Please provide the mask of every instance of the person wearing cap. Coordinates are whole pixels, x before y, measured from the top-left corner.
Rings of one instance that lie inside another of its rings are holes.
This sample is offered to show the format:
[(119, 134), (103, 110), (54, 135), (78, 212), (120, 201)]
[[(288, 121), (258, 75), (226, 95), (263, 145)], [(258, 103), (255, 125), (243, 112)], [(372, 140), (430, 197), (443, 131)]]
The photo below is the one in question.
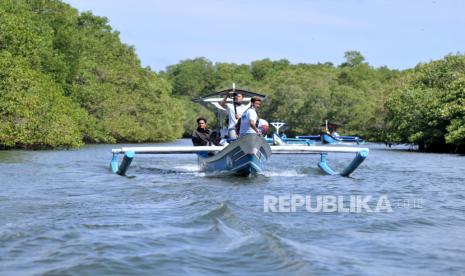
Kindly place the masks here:
[(250, 105), (243, 104), (243, 96), (244, 96), (241, 92), (237, 91), (233, 91), (233, 103), (227, 103), (227, 100), (230, 94), (230, 93), (225, 94), (224, 98), (220, 103), (221, 106), (226, 109), (228, 116), (228, 136), (230, 140), (235, 140), (239, 137), (236, 131), (236, 125), (238, 120), (242, 115), (250, 106)]
[(261, 103), (261, 99), (258, 97), (252, 97), (251, 102), (251, 107), (246, 110), (247, 111), (243, 113), (241, 117), (240, 128), (240, 136), (242, 136), (250, 134), (256, 134), (261, 135), (261, 133), (257, 126), (257, 123), (259, 119), (258, 116), (257, 111), (260, 107)]

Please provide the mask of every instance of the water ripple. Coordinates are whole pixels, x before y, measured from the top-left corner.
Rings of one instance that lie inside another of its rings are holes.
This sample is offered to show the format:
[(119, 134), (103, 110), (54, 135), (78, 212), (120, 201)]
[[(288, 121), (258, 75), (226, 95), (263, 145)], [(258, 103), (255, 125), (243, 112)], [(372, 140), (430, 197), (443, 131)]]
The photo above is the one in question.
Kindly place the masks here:
[[(195, 155), (179, 155), (154, 157), (138, 156), (129, 172), (130, 177), (119, 177), (108, 172), (111, 145), (92, 145), (78, 151), (0, 152), (0, 273), (4, 275), (96, 275), (232, 274), (236, 275), (263, 274), (322, 274), (326, 275), (343, 274), (381, 275), (408, 274), (462, 274), (465, 269), (465, 239), (462, 234), (465, 228), (465, 177), (462, 172), (465, 165), (464, 156), (384, 150), (384, 146), (374, 145), (367, 160), (352, 178), (322, 175), (315, 167), (319, 156), (273, 156), (264, 173), (252, 178), (210, 176), (198, 171)], [(394, 210), (390, 213), (310, 213), (302, 209), (294, 213), (264, 213), (263, 195), (294, 195), (322, 195), (347, 196), (354, 195), (388, 196)], [(336, 168), (343, 168), (352, 157), (341, 155), (329, 155), (330, 163)], [(421, 202), (421, 206), (413, 206), (412, 202)], [(175, 144), (184, 144), (190, 141), (179, 141)]]

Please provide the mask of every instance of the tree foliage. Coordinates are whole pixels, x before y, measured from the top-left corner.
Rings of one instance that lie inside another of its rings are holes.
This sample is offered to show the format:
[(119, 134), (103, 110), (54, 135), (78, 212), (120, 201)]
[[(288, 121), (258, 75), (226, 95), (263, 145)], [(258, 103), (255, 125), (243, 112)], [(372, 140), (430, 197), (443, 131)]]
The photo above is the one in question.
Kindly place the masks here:
[(184, 114), (181, 102), (171, 97), (171, 84), (147, 68), (142, 68), (133, 47), (125, 45), (120, 41), (118, 32), (113, 31), (106, 18), (95, 16), (88, 12), (80, 13), (61, 1), (53, 0), (2, 0), (0, 6), (0, 147), (76, 147), (84, 142), (149, 141), (167, 141), (178, 137), (183, 133), (182, 119)]
[(133, 47), (122, 43), (117, 32), (112, 29), (105, 17), (96, 16), (89, 12), (80, 12), (59, 0), (0, 0), (0, 147), (42, 148), (47, 147), (77, 147), (86, 142), (131, 142), (166, 141), (190, 134), (195, 127), (195, 119), (200, 116), (207, 117), (211, 126), (215, 121), (213, 113), (191, 102), (193, 98), (231, 87), (233, 81), (238, 88), (265, 93), (268, 97), (258, 115), (270, 121), (283, 119), (288, 125), (290, 134), (318, 133), (326, 119), (341, 122), (344, 126), (341, 132), (345, 134), (357, 134), (371, 140), (419, 144), (422, 149), (444, 151), (465, 151), (465, 56), (460, 54), (446, 56), (442, 59), (421, 64), (412, 69), (402, 71), (372, 67), (359, 51), (347, 51), (344, 55), (345, 61), (337, 67), (330, 62), (314, 64), (304, 63), (292, 64), (286, 59), (277, 60), (265, 59), (253, 61), (249, 64), (214, 63), (204, 57), (183, 60), (158, 73), (142, 67)]
[[(344, 126), (342, 130), (343, 134), (358, 134), (370, 140), (403, 143), (418, 143), (422, 149), (446, 151), (452, 150), (463, 151), (465, 127), (464, 119), (465, 69), (465, 57), (461, 55), (452, 55), (440, 60), (418, 65), (415, 69), (400, 71), (384, 67), (374, 68), (368, 64), (362, 54), (356, 51), (347, 51), (344, 56), (346, 61), (336, 68), (332, 63), (314, 64), (291, 64), (286, 60), (273, 61), (268, 59), (254, 61), (249, 65), (241, 65), (222, 63), (213, 64), (204, 58), (183, 61), (170, 67), (164, 73), (174, 87), (187, 85), (176, 82), (188, 81), (193, 89), (180, 89), (177, 94), (192, 97), (227, 88), (234, 81), (238, 87), (267, 94), (268, 98), (259, 113), (261, 117), (270, 121), (283, 120), (290, 126), (288, 134), (300, 134), (317, 133), (322, 131), (321, 126), (326, 119), (341, 122)], [(208, 68), (208, 74), (178, 77), (179, 68), (189, 68), (194, 60), (204, 65), (200, 68)], [(188, 118), (184, 126), (189, 126), (188, 121), (192, 122), (192, 118)]]
[(422, 149), (433, 151), (464, 151), (465, 142), (465, 55), (450, 55), (441, 60), (419, 65), (405, 76), (405, 85), (397, 89), (389, 98), (386, 103), (389, 112), (386, 119), (389, 124), (387, 131), (391, 140), (405, 142), (418, 143)]

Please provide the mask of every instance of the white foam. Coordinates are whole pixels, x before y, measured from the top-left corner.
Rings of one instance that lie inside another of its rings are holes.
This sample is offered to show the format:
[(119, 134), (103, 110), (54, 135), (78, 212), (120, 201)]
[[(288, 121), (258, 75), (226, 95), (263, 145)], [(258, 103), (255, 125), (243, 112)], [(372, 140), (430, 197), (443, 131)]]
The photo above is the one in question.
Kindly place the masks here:
[(188, 165), (183, 165), (175, 166), (174, 169), (179, 170), (181, 170), (189, 172), (199, 172), (200, 170), (199, 171), (199, 166), (194, 164), (186, 164)]
[(307, 175), (304, 173), (300, 173), (295, 170), (284, 170), (282, 171), (265, 171), (262, 173), (266, 176), (271, 177), (281, 176), (286, 177), (303, 177)]

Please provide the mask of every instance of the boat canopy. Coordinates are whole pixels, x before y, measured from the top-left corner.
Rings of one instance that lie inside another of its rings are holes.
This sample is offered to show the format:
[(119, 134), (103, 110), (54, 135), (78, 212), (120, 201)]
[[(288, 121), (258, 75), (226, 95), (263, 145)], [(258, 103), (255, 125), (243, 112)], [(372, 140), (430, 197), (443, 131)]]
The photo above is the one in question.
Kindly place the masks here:
[(266, 98), (266, 95), (261, 94), (245, 90), (239, 89), (230, 88), (203, 96), (195, 98), (192, 101), (200, 104), (208, 108), (210, 103), (218, 109), (223, 110), (225, 109), (218, 104), (223, 100), (223, 98), (226, 93), (231, 94), (231, 97), (228, 97), (227, 101), (232, 103), (233, 99), (232, 98), (233, 93), (241, 93), (244, 97), (243, 102), (247, 104), (253, 96), (259, 97), (263, 102)]
[(245, 90), (239, 89), (235, 89), (235, 84), (233, 84), (233, 88), (227, 89), (213, 93), (203, 96), (192, 99), (193, 102), (198, 103), (207, 108), (211, 108), (214, 107), (214, 111), (217, 121), (215, 126), (213, 130), (221, 134), (222, 138), (227, 132), (227, 123), (225, 122), (226, 116), (226, 110), (220, 104), (223, 99), (225, 94), (230, 94), (226, 102), (233, 103), (233, 93), (240, 93), (244, 96), (243, 101), (244, 104), (248, 104), (253, 96), (259, 97), (263, 102), (266, 98), (266, 95), (261, 94)]

